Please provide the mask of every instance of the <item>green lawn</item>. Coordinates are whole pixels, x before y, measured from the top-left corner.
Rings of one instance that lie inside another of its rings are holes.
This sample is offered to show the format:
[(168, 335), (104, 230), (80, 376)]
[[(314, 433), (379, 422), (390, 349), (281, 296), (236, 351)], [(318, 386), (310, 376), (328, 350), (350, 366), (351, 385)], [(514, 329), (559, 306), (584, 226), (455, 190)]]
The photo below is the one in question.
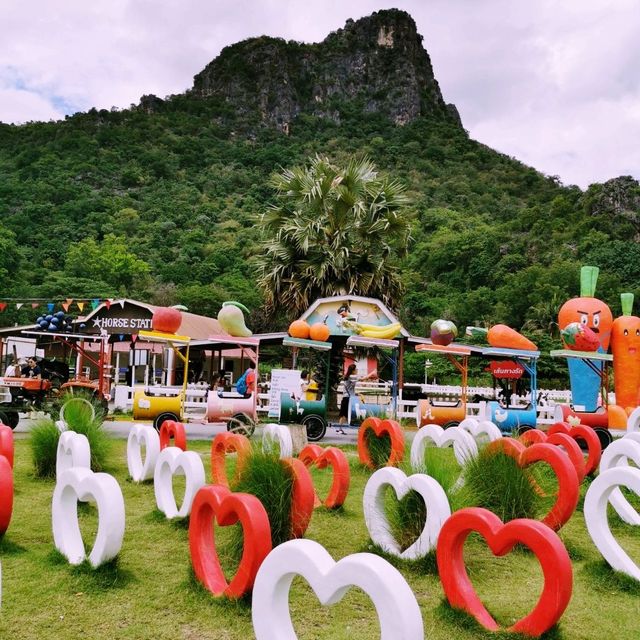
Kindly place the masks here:
[[(192, 580), (185, 523), (165, 522), (156, 511), (152, 484), (135, 485), (127, 480), (124, 440), (114, 443), (111, 471), (119, 481), (125, 497), (127, 523), (123, 547), (117, 562), (94, 572), (86, 567), (72, 568), (53, 549), (50, 506), (54, 483), (33, 478), (28, 442), (16, 442), (15, 499), (12, 523), (0, 546), (2, 569), (2, 607), (0, 611), (0, 638), (62, 640), (79, 636), (89, 639), (243, 639), (253, 637), (249, 604), (218, 601)], [(558, 628), (549, 632), (548, 638), (572, 640), (611, 638), (636, 640), (640, 635), (640, 586), (614, 575), (604, 564), (587, 535), (580, 510), (561, 532), (574, 561), (574, 597)], [(542, 574), (532, 554), (520, 550), (496, 560), (479, 539), (471, 539), (465, 549), (470, 574), (478, 591), (498, 621), (507, 625), (528, 611), (538, 597)], [(291, 613), (300, 638), (354, 639), (379, 637), (378, 625), (373, 608), (362, 592), (351, 591), (339, 605), (321, 608), (308, 587), (297, 579), (291, 594)], [(352, 488), (344, 510), (337, 513), (316, 510), (306, 536), (321, 543), (336, 558), (368, 549), (368, 537), (362, 515), (361, 497), (369, 473), (360, 468), (353, 448), (344, 447), (352, 463)], [(443, 605), (443, 593), (432, 563), (400, 567), (416, 595), (423, 613), (426, 639), (437, 640), (495, 638), (496, 634), (484, 634), (467, 619)], [(614, 521), (614, 528), (626, 549), (640, 562), (640, 531)], [(83, 530), (88, 538), (95, 531), (96, 519), (94, 508), (83, 505), (80, 510)], [(189, 448), (206, 454), (208, 443), (192, 442)], [(315, 473), (324, 489), (328, 487), (327, 473)], [(209, 478), (208, 457), (204, 458)]]

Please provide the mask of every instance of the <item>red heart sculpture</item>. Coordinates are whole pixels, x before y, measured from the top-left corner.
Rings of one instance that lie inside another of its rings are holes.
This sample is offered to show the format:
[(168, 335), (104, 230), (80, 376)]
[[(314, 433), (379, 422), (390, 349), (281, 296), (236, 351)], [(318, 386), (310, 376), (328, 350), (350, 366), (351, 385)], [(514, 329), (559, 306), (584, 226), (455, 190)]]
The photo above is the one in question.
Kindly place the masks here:
[(7, 530), (11, 520), (14, 494), (13, 471), (8, 459), (4, 456), (0, 455), (0, 536), (4, 534)]
[(314, 507), (315, 492), (311, 476), (307, 468), (301, 460), (293, 458), (285, 458), (280, 461), (291, 471), (293, 482), (291, 514), (291, 524), (292, 522), (291, 534), (293, 538), (298, 538), (303, 536), (307, 528), (313, 513)]
[(587, 444), (588, 452), (588, 457), (585, 464), (585, 469), (586, 475), (590, 475), (596, 471), (600, 462), (602, 451), (600, 440), (594, 430), (589, 426), (581, 425), (570, 427), (568, 423), (562, 422), (557, 422), (550, 427), (547, 433), (551, 435), (555, 433), (563, 433), (569, 436), (575, 440), (582, 440)]
[(542, 519), (543, 523), (555, 530), (559, 530), (570, 518), (576, 509), (579, 497), (579, 485), (577, 472), (569, 457), (554, 445), (543, 443), (536, 443), (527, 448), (521, 443), (508, 437), (489, 443), (487, 450), (500, 450), (515, 459), (521, 468), (537, 462), (545, 462), (551, 466), (558, 479), (558, 491), (556, 501), (547, 515)]
[(377, 437), (388, 434), (391, 440), (391, 451), (386, 466), (394, 466), (403, 460), (404, 452), (404, 434), (402, 429), (396, 421), (392, 420), (384, 420), (374, 417), (369, 417), (364, 420), (359, 428), (358, 435), (357, 449), (360, 462), (372, 469), (376, 468), (371, 459), (365, 436), (367, 430), (372, 430)]
[(323, 469), (330, 465), (333, 473), (333, 479), (332, 484), (326, 499), (322, 503), (314, 489), (314, 504), (316, 507), (322, 505), (329, 509), (336, 508), (344, 504), (347, 496), (350, 484), (350, 470), (348, 461), (344, 453), (339, 449), (335, 447), (331, 447), (323, 448), (314, 444), (310, 444), (303, 448), (299, 455), (299, 459), (308, 467), (314, 465), (319, 469)]
[(222, 485), (228, 488), (229, 484), (226, 472), (226, 454), (230, 452), (236, 452), (238, 456), (235, 471), (234, 482), (238, 481), (247, 459), (251, 454), (252, 451), (250, 441), (242, 434), (230, 432), (222, 432), (216, 435), (212, 443), (211, 452), (211, 462), (212, 480), (214, 484)]
[(171, 439), (174, 439), (174, 446), (179, 448), (185, 452), (187, 449), (187, 441), (185, 429), (183, 424), (179, 422), (171, 420), (165, 420), (162, 425), (160, 431), (160, 448), (161, 450), (169, 446)]
[(463, 548), (467, 537), (474, 532), (479, 533), (486, 541), (493, 554), (497, 556), (507, 555), (517, 543), (525, 544), (537, 557), (541, 565), (544, 577), (544, 585), (540, 598), (532, 611), (513, 625), (507, 630), (537, 637), (556, 624), (568, 605), (572, 594), (572, 565), (566, 549), (557, 534), (539, 521), (526, 519), (516, 519), (505, 524), (492, 512), (479, 508), (465, 508), (454, 513), (444, 524), (439, 535), (436, 553), (438, 570), (445, 594), (451, 606), (463, 610), (471, 615), (484, 627), (492, 631), (498, 630), (499, 626), (479, 599), (470, 580), (464, 563)]
[[(199, 490), (193, 501), (189, 525), (189, 545), (193, 569), (198, 580), (212, 593), (216, 596), (224, 595), (231, 598), (238, 598), (251, 591), (258, 569), (272, 548), (270, 526), (268, 516), (261, 502), (253, 495), (242, 493), (232, 493), (225, 487), (218, 485), (208, 485)], [(241, 522), (244, 540), (242, 555), (236, 574), (229, 583), (225, 577), (220, 562), (215, 543), (214, 526), (215, 520), (221, 526), (228, 526)]]
[(14, 462), (14, 445), (13, 430), (8, 426), (0, 422), (0, 455), (6, 457), (12, 469), (13, 468)]
[(525, 432), (519, 437), (519, 441), (526, 446), (537, 443), (547, 443), (562, 447), (564, 449), (574, 466), (578, 475), (578, 479), (580, 483), (584, 480), (586, 473), (585, 461), (581, 449), (575, 440), (566, 434), (558, 432), (548, 435), (542, 431), (537, 429), (532, 429)]

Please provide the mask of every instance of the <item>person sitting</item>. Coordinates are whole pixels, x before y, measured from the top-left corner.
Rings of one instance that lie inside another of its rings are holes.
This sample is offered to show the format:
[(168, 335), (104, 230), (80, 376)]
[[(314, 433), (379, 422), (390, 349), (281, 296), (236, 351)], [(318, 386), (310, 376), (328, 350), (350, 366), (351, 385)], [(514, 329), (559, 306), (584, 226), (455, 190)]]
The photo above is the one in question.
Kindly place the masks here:
[(313, 377), (306, 369), (301, 372), (301, 399), (308, 401), (313, 401), (317, 400), (319, 394), (317, 381)]
[(22, 368), (22, 376), (30, 378), (41, 379), (41, 370), (37, 363), (36, 359), (33, 357), (27, 359), (27, 366)]
[(4, 375), (6, 377), (21, 377), (21, 368), (16, 358), (12, 357), (10, 364), (6, 368)]
[(245, 372), (238, 380), (236, 384), (236, 392), (245, 398), (250, 398), (256, 389), (256, 376), (255, 365), (252, 361)]

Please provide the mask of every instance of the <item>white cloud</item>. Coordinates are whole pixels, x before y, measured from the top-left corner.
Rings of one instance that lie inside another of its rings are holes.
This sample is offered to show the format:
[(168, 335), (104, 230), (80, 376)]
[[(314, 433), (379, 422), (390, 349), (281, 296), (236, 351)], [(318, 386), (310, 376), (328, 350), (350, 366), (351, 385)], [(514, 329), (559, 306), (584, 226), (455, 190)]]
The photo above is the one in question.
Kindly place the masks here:
[[(640, 140), (640, 76), (636, 70), (640, 54), (640, 14), (636, 0), (531, 0), (525, 3), (508, 0), (397, 0), (391, 4), (408, 11), (415, 17), (446, 101), (455, 103), (472, 137), (520, 159), (546, 173), (560, 175), (564, 182), (585, 186), (592, 181), (602, 181), (621, 173), (638, 173), (638, 155), (634, 141)], [(229, 43), (263, 34), (307, 41), (319, 41), (351, 17), (355, 19), (391, 5), (379, 0), (324, 0), (303, 4), (290, 0), (68, 0), (61, 3), (47, 0), (4, 0), (0, 32), (0, 121), (20, 121), (59, 117), (64, 102), (67, 111), (129, 106), (147, 92), (162, 96), (187, 90), (194, 76)]]

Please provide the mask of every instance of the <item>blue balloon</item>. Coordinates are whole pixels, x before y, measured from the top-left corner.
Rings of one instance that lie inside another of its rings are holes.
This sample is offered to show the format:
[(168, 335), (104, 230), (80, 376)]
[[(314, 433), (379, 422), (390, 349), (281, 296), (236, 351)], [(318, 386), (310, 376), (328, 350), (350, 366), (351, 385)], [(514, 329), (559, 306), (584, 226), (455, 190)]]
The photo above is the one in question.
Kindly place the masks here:
[(63, 319), (65, 316), (65, 312), (63, 311), (58, 311), (55, 315), (55, 317), (59, 319)]
[(51, 314), (49, 314), (45, 316), (45, 320), (50, 321), (53, 317), (53, 315)]
[(37, 324), (41, 324), (39, 323), (44, 320), (44, 317), (43, 316), (39, 316), (36, 321)]
[(43, 329), (47, 329), (49, 325), (48, 321), (47, 321), (43, 319), (43, 320), (38, 323), (39, 327)]
[(80, 329), (82, 330), (86, 329), (86, 325), (87, 324), (83, 323), (81, 324), (80, 325)]
[(60, 318), (56, 317), (53, 317), (50, 322), (53, 324), (55, 324), (57, 326), (59, 325), (61, 321)]
[(52, 332), (58, 330), (58, 328), (55, 324), (51, 323), (48, 327), (48, 330)]

